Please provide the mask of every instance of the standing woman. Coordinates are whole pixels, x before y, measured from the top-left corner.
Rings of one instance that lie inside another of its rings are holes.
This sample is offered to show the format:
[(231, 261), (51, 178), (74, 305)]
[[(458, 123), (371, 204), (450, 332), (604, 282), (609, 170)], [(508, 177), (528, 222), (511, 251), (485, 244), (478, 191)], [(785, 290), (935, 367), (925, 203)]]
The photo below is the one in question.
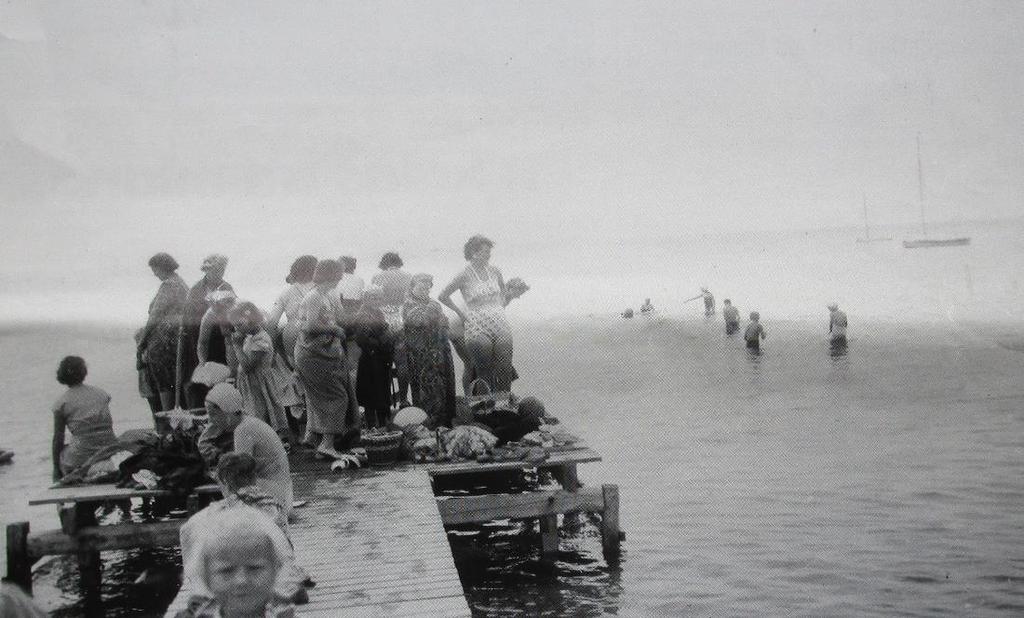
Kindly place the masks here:
[(243, 406), (246, 412), (266, 422), (281, 438), (284, 444), (289, 445), (289, 428), (285, 408), (297, 403), (285, 373), (283, 363), (274, 348), (269, 334), (264, 327), (264, 319), (260, 310), (252, 302), (244, 301), (234, 306), (230, 313), (230, 319), (234, 329), (230, 339), (238, 362), (236, 385), (243, 398)]
[(342, 343), (346, 335), (339, 298), (334, 291), (342, 275), (341, 267), (336, 260), (322, 260), (317, 264), (313, 277), (314, 286), (301, 303), (300, 309), (301, 329), (295, 349), (295, 366), (298, 380), (306, 395), (308, 432), (322, 436), (317, 451), (320, 456), (335, 457), (341, 456), (334, 448), (334, 437), (344, 435), (357, 424), (358, 413), (349, 375), (346, 368)]
[(371, 283), (383, 289), (384, 299), (381, 308), (386, 318), (393, 345), (393, 359), (398, 386), (397, 396), (401, 402), (405, 402), (409, 381), (404, 350), (402, 310), (412, 277), (400, 267), (405, 264), (396, 252), (386, 252), (378, 263), (381, 271), (373, 276)]
[(180, 388), (182, 384), (176, 384), (178, 335), (188, 289), (181, 277), (176, 274), (178, 263), (168, 253), (158, 253), (151, 257), (148, 263), (153, 273), (161, 282), (157, 292), (149, 307), (149, 317), (138, 340), (137, 349), (138, 367), (145, 367), (153, 385), (157, 388), (162, 410), (173, 409), (175, 388)]
[[(512, 364), (513, 341), (511, 329), (506, 319), (504, 307), (528, 289), (523, 283), (511, 290), (507, 290), (500, 271), (489, 263), (494, 242), (483, 236), (476, 235), (470, 238), (464, 245), (464, 257), (469, 263), (440, 293), (438, 300), (458, 314), (465, 324), (465, 345), (472, 364), (475, 378), (483, 379), (493, 391), (509, 391), (512, 383), (518, 376)], [(461, 291), (467, 307), (465, 313), (452, 301), (451, 296), (456, 290)]]
[[(277, 341), (279, 336), (284, 360), (288, 363), (289, 367), (294, 367), (294, 355), (300, 329), (300, 306), (303, 299), (313, 287), (313, 276), (317, 263), (317, 258), (311, 255), (302, 255), (294, 261), (285, 282), (291, 284), (277, 299), (267, 320), (267, 329), (273, 341)], [(282, 316), (287, 318), (286, 324), (281, 329), (280, 322)]]
[(383, 292), (379, 287), (371, 286), (365, 290), (360, 308), (354, 319), (353, 332), (354, 340), (361, 351), (357, 369), (356, 394), (359, 405), (363, 406), (367, 428), (386, 428), (390, 421), (390, 411), (393, 404), (392, 397), (392, 382), (393, 346), (391, 342), (392, 337), (386, 320), (381, 308), (383, 301)]
[[(183, 343), (183, 359), (182, 374), (189, 386), (185, 390), (189, 407), (194, 408), (202, 407), (208, 387), (202, 384), (188, 382), (198, 364), (197, 349), (197, 342), (202, 319), (211, 305), (211, 293), (221, 291), (233, 291), (233, 288), (224, 278), (229, 259), (221, 254), (211, 254), (205, 258), (201, 266), (204, 276), (188, 290), (182, 320), (184, 338)], [(219, 329), (213, 329), (207, 343), (207, 360), (228, 365), (227, 353), (228, 343)]]
[(448, 334), (449, 323), (440, 304), (429, 297), (434, 279), (428, 274), (421, 273), (413, 276), (408, 297), (403, 309), (407, 363), (413, 404), (423, 409), (428, 417), (428, 425), (432, 428), (440, 426), (450, 426), (455, 410), (455, 374)]

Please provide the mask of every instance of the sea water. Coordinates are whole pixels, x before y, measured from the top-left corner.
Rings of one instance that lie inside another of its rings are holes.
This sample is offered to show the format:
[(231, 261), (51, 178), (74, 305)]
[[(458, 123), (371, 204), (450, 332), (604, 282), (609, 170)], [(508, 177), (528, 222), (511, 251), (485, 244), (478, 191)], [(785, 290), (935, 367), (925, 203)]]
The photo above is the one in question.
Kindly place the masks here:
[[(496, 524), (488, 538), (453, 536), (452, 543), (470, 603), (480, 614), (661, 615), (1018, 615), (1024, 611), (1024, 525), (1020, 516), (1024, 501), (1024, 392), (1020, 292), (1016, 277), (1022, 263), (1018, 224), (970, 228), (972, 246), (957, 249), (905, 250), (897, 244), (856, 245), (853, 234), (834, 232), (740, 235), (728, 239), (675, 239), (608, 246), (499, 244), (494, 259), (508, 277), (520, 275), (534, 287), (508, 310), (516, 333), (517, 393), (534, 395), (604, 458), (579, 468), (585, 485), (619, 484), (624, 542), (621, 562), (608, 566), (601, 556), (599, 530), (590, 522), (562, 534), (559, 558), (551, 565), (538, 560), (536, 539)], [(149, 424), (147, 404), (136, 395), (132, 333), (146, 311), (142, 293), (135, 324), (12, 323), (2, 329), (3, 447), (17, 451), (14, 464), (0, 468), (3, 522), (29, 519), (36, 530), (56, 525), (52, 507), (26, 507), (27, 497), (49, 483), (50, 405), (62, 390), (52, 377), (60, 356), (79, 353), (90, 362), (89, 382), (111, 391), (117, 431)], [(157, 615), (166, 603), (167, 587), (131, 583), (149, 567), (175, 567), (174, 552), (127, 552), (104, 555), (107, 615)], [(683, 304), (703, 283), (747, 312), (760, 310), (768, 336), (759, 355), (748, 352), (737, 337), (726, 337), (719, 315), (706, 320), (696, 302)], [(60, 616), (80, 614), (73, 561), (54, 559), (36, 572), (37, 597)], [(850, 314), (850, 342), (844, 351), (828, 346), (826, 303), (835, 300)], [(636, 306), (650, 296), (658, 314), (626, 320), (616, 316), (624, 306)], [(245, 257), (237, 256), (228, 277), (246, 295)], [(434, 257), (452, 271), (461, 259)], [(415, 251), (407, 259), (412, 271), (420, 269)]]

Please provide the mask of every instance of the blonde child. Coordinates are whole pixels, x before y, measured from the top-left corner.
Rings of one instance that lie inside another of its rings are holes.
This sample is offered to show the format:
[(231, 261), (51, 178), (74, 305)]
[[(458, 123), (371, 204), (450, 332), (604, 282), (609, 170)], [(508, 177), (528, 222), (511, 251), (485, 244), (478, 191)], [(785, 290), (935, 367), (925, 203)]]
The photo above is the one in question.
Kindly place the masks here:
[(206, 519), (192, 550), (185, 558), (185, 575), (194, 593), (185, 609), (176, 614), (176, 618), (291, 618), (294, 614), (294, 605), (274, 594), (274, 586), (281, 568), (288, 561), (291, 551), (286, 537), (274, 521), (263, 512), (254, 508), (240, 505), (236, 507), (210, 513)]

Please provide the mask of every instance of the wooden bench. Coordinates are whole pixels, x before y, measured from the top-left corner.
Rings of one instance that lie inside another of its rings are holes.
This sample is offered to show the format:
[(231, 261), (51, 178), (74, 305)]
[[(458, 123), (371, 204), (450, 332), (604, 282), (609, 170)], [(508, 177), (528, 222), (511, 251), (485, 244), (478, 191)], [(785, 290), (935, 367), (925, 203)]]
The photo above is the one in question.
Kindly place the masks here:
[[(99, 552), (145, 547), (173, 546), (178, 544), (178, 531), (184, 520), (178, 520), (100, 525), (96, 517), (96, 509), (104, 503), (170, 497), (175, 495), (170, 491), (120, 488), (110, 484), (65, 487), (53, 487), (30, 499), (28, 503), (33, 506), (56, 504), (60, 528), (33, 533), (28, 522), (16, 522), (6, 526), (8, 579), (31, 591), (32, 580), (31, 567), (37, 560), (49, 555), (76, 554), (80, 571), (82, 588), (90, 595), (99, 590), (102, 567)], [(219, 486), (210, 484), (199, 487), (186, 499), (188, 512), (195, 512), (204, 501), (220, 495)]]
[(600, 454), (583, 445), (554, 449), (545, 461), (534, 463), (525, 461), (467, 462), (437, 463), (429, 465), (426, 470), (434, 478), (462, 475), (486, 475), (496, 472), (533, 469), (549, 470), (563, 489), (535, 491), (511, 494), (502, 493), (468, 496), (443, 496), (436, 498), (444, 525), (456, 525), (506, 519), (539, 519), (542, 553), (549, 558), (558, 551), (558, 515), (571, 518), (581, 513), (597, 513), (601, 514), (602, 550), (607, 561), (618, 559), (622, 534), (619, 529), (619, 495), (617, 485), (603, 485), (598, 488), (583, 488), (579, 482), (577, 464), (601, 461)]

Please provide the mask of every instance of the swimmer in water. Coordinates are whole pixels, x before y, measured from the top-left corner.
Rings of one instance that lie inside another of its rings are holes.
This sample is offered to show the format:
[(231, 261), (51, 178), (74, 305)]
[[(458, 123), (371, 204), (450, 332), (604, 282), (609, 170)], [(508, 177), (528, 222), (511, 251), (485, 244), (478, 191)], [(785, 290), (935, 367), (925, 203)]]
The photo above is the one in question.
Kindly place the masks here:
[(745, 331), (744, 336), (747, 348), (753, 350), (760, 350), (760, 340), (766, 339), (766, 333), (759, 321), (760, 315), (756, 311), (750, 313), (749, 317), (750, 321)]
[(731, 299), (725, 299), (723, 305), (723, 315), (725, 322), (725, 331), (726, 335), (732, 335), (739, 330), (739, 312), (737, 308), (731, 304)]

